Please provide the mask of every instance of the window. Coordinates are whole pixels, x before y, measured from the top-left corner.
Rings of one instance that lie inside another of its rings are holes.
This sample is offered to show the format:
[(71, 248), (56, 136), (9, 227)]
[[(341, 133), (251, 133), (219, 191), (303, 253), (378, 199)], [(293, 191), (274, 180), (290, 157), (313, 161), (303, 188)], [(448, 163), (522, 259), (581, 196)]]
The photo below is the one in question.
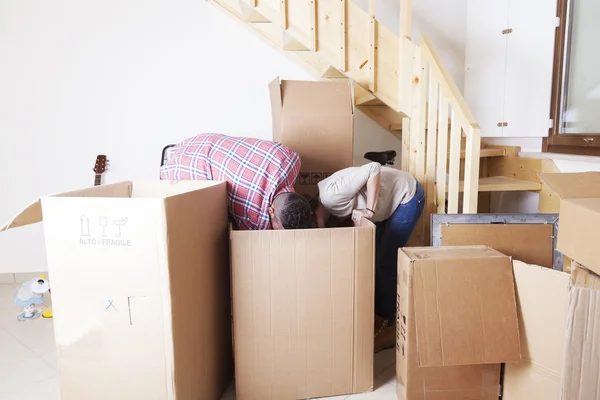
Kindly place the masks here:
[(548, 137), (544, 139), (544, 151), (552, 152), (593, 155), (600, 155), (600, 51), (597, 46), (597, 42), (600, 37), (600, 0), (558, 0), (558, 14), (561, 22), (556, 37), (551, 117), (555, 123)]

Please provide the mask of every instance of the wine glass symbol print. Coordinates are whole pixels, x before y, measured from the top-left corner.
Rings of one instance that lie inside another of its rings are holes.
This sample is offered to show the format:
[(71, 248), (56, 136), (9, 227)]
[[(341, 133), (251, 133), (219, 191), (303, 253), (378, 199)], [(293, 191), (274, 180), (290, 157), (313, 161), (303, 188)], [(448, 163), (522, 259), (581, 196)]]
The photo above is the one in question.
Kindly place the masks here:
[(106, 217), (99, 217), (99, 223), (102, 228), (102, 237), (106, 237), (106, 229), (108, 222), (108, 218)]

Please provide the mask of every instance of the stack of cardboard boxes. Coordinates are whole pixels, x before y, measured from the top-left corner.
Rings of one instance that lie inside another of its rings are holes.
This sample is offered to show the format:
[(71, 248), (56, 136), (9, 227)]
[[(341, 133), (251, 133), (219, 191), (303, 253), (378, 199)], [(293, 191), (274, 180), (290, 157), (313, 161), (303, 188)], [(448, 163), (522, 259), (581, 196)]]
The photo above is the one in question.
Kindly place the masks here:
[[(232, 231), (228, 226), (225, 182), (159, 182), (126, 182), (44, 197), (31, 204), (0, 231), (41, 221), (43, 215), (55, 318), (54, 323), (63, 400), (98, 399), (219, 399), (232, 375), (231, 309), (233, 313), (233, 339), (237, 399), (290, 400), (358, 393), (373, 390), (374, 273), (375, 226), (367, 221), (362, 226), (293, 231)], [(488, 247), (476, 246), (400, 249), (398, 272), (397, 355), (397, 395), (401, 400), (493, 400), (501, 394), (509, 400), (552, 399), (598, 399), (598, 376), (600, 369), (600, 280), (592, 271), (600, 273), (600, 174), (581, 174), (566, 177), (559, 174), (543, 178), (562, 197), (559, 250), (588, 269), (575, 268), (570, 280), (568, 274), (518, 262)], [(335, 171), (353, 165), (353, 87), (348, 81), (324, 82), (276, 81), (270, 83), (274, 138), (296, 150), (303, 160), (297, 189), (299, 193), (314, 194), (319, 181)]]

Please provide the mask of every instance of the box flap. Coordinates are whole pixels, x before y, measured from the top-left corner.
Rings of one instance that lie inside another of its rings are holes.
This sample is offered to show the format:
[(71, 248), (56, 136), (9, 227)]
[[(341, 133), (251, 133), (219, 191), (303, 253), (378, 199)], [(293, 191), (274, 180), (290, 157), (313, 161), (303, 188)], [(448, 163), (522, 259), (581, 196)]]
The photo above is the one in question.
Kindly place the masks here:
[(600, 172), (585, 172), (581, 173), (558, 173), (540, 174), (540, 178), (562, 199), (573, 198), (600, 198)]
[(558, 236), (557, 249), (567, 257), (578, 262), (596, 273), (600, 273), (600, 251), (598, 230), (597, 229), (600, 223), (600, 198), (571, 198), (561, 200), (560, 226)]
[(281, 82), (279, 77), (276, 77), (269, 85), (269, 89), (272, 112), (272, 130), (273, 140), (280, 143), (282, 142), (281, 129), (282, 98), (281, 87)]
[(417, 247), (403, 248), (402, 250), (413, 260), (435, 259), (440, 260), (457, 260), (478, 258), (487, 257), (495, 257), (506, 258), (507, 256), (487, 246), (479, 245), (474, 245), (472, 246), (452, 246), (430, 247)]
[[(113, 184), (91, 187), (84, 189), (66, 192), (50, 195), (44, 197), (126, 197), (131, 195), (132, 182), (121, 182)], [(0, 228), (0, 232), (10, 229), (37, 223), (42, 221), (43, 217), (40, 197), (26, 207)]]
[(598, 399), (600, 395), (600, 387), (598, 383), (598, 376), (600, 372), (600, 317), (600, 277), (587, 269), (580, 267), (578, 263), (573, 263), (572, 270), (565, 346), (564, 352), (565, 356), (562, 374), (561, 399), (577, 400)]
[[(283, 114), (287, 116), (306, 115), (353, 115), (353, 97), (352, 82), (348, 80), (332, 81), (322, 82), (324, 81), (297, 81), (285, 80), (281, 82), (281, 99), (283, 110)], [(272, 82), (273, 87), (272, 91), (275, 91), (275, 82)]]
[(33, 202), (26, 207), (15, 216), (9, 221), (0, 228), (0, 232), (6, 231), (6, 230), (19, 227), (37, 223), (42, 221), (42, 215), (41, 202), (39, 198)]
[(567, 305), (569, 289), (569, 274), (534, 265), (530, 265), (519, 261), (513, 261), (513, 268), (516, 284), (522, 357), (519, 363), (507, 363), (505, 367), (504, 384), (504, 399), (509, 400), (543, 400), (560, 398), (560, 385), (563, 360), (563, 346), (565, 337), (567, 314)]
[(434, 258), (424, 258), (414, 262), (414, 299), (419, 367), (430, 367), (498, 363), (520, 360), (520, 348), (516, 304), (511, 259), (506, 256), (498, 256), (497, 252), (485, 247), (473, 247), (470, 255), (465, 247), (456, 249), (449, 247), (444, 250), (430, 251), (420, 250), (412, 253), (418, 255), (438, 256)]

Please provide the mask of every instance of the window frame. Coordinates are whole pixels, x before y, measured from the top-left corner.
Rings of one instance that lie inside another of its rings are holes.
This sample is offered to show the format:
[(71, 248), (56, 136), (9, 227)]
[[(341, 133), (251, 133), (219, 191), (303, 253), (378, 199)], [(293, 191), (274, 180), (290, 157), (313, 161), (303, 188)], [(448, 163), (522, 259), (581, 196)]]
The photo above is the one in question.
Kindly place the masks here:
[(562, 118), (564, 101), (566, 100), (566, 91), (568, 84), (567, 78), (568, 74), (569, 49), (566, 43), (568, 36), (572, 27), (572, 15), (569, 11), (573, 6), (574, 0), (557, 0), (557, 13), (560, 23), (556, 32), (554, 62), (552, 85), (551, 111), (550, 117), (553, 121), (553, 126), (549, 131), (549, 135), (543, 139), (542, 146), (542, 151), (545, 152), (600, 156), (600, 132), (596, 133), (578, 134), (560, 134), (560, 128), (563, 123)]

